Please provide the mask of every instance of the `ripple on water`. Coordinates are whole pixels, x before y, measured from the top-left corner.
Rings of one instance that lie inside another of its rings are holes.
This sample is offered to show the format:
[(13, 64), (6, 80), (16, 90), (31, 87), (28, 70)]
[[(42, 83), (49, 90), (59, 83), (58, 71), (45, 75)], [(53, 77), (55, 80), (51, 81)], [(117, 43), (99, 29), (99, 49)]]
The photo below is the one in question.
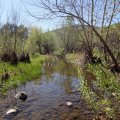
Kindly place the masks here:
[[(62, 64), (58, 62), (58, 63), (48, 66), (43, 66), (44, 68), (45, 74), (44, 74), (39, 78), (41, 79), (37, 79), (37, 82), (35, 81), (28, 82), (26, 85), (21, 86), (16, 89), (12, 89), (12, 90), (8, 92), (8, 96), (3, 99), (1, 97), (0, 102), (0, 120), (3, 118), (6, 120), (8, 120), (7, 118), (5, 119), (4, 115), (8, 108), (12, 106), (17, 106), (19, 110), (19, 112), (13, 116), (9, 117), (9, 120), (92, 120), (93, 114), (93, 113), (86, 104), (84, 100), (81, 97), (80, 93), (78, 92), (72, 92), (73, 89), (76, 89), (76, 85), (78, 88), (80, 84), (77, 77), (77, 73), (75, 73), (77, 68), (73, 65), (64, 63)], [(15, 104), (14, 101), (13, 103), (15, 94), (20, 91), (24, 91), (28, 94), (28, 98), (25, 102), (17, 101)], [(71, 101), (73, 104), (72, 108), (66, 105), (67, 101)]]

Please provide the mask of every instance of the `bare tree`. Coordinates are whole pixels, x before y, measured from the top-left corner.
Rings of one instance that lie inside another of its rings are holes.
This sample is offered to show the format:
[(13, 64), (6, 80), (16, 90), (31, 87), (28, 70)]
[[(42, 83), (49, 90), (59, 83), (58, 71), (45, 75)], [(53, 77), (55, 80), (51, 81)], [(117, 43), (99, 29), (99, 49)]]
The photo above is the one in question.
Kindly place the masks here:
[(0, 1), (0, 27), (1, 25), (1, 19), (3, 10), (2, 5), (2, 4), (1, 0)]
[(12, 14), (11, 12), (12, 16), (12, 21), (11, 22), (13, 23), (14, 27), (14, 46), (13, 49), (14, 47), (14, 52), (16, 52), (17, 38), (18, 27), (19, 15), (19, 11), (15, 10), (13, 6), (12, 10)]
[[(1, 0), (0, 1), (0, 27), (1, 25), (1, 21), (2, 11), (2, 7)], [(1, 54), (2, 44), (1, 46), (2, 43), (2, 39), (1, 41), (2, 38), (0, 34), (0, 52)]]
[[(87, 0), (83, 1), (84, 0), (51, 0), (36, 0), (27, 4), (31, 5), (37, 8), (37, 9), (44, 10), (41, 14), (37, 15), (33, 15), (28, 9), (29, 14), (34, 17), (38, 19), (43, 19), (53, 18), (57, 16), (58, 17), (65, 17), (69, 15), (70, 16), (74, 17), (74, 19), (80, 23), (83, 27), (83, 29), (85, 33), (85, 37), (87, 38), (85, 28), (85, 24), (86, 25), (92, 29), (90, 30), (94, 32), (91, 32), (91, 38), (93, 37), (93, 33), (97, 36), (104, 46), (106, 50), (110, 56), (116, 67), (118, 64), (117, 60), (112, 52), (106, 42), (106, 40), (108, 36), (110, 26), (113, 22), (113, 19), (114, 21), (117, 15), (118, 17), (120, 5), (117, 3), (120, 1), (116, 0), (105, 0), (107, 1), (99, 0), (88, 0), (88, 3)], [(94, 24), (98, 25), (98, 26), (102, 25), (102, 27), (107, 26), (107, 31), (105, 35), (104, 36), (99, 32)], [(89, 17), (91, 20), (91, 22), (89, 21), (87, 15), (88, 17), (88, 11), (87, 6), (91, 6), (91, 10), (90, 13), (91, 13)], [(95, 19), (95, 23), (94, 21)], [(89, 39), (85, 39), (87, 40)]]

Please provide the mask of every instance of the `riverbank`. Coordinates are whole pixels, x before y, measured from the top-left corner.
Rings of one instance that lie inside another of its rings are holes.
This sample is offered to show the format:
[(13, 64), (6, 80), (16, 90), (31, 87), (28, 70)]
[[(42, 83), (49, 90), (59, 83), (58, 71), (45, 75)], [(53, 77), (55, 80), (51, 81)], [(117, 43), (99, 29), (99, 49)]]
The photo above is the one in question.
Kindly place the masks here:
[(84, 53), (74, 53), (70, 54), (67, 54), (66, 56), (66, 60), (69, 62), (76, 64), (80, 66), (83, 66), (84, 62), (85, 62), (84, 57)]
[[(79, 66), (81, 66), (78, 69), (79, 75), (81, 82), (81, 86), (79, 89), (82, 94), (82, 97), (83, 95), (85, 100), (89, 105), (90, 107), (94, 112), (96, 116), (96, 119), (101, 117), (105, 119), (105, 120), (108, 119), (112, 118), (113, 119), (119, 119), (119, 115), (120, 115), (119, 111), (120, 105), (120, 84), (120, 78), (119, 74), (114, 74), (108, 69), (102, 66), (109, 66), (104, 62), (101, 64), (92, 64), (86, 63), (88, 64), (83, 64), (84, 62), (84, 56), (77, 54), (68, 54), (66, 57), (69, 62), (77, 64)], [(84, 67), (81, 67), (82, 65)]]
[[(10, 119), (14, 120), (18, 119), (21, 120), (25, 119), (40, 120), (44, 119), (45, 120), (82, 120), (93, 119), (94, 115), (93, 111), (92, 111), (86, 103), (81, 96), (81, 93), (76, 89), (78, 88), (80, 84), (80, 80), (78, 77), (77, 67), (76, 65), (66, 61), (67, 60), (56, 59), (56, 61), (53, 61), (54, 56), (52, 56), (52, 59), (46, 61), (42, 68), (44, 72), (43, 73), (40, 78), (28, 82), (24, 85), (19, 86), (18, 88), (9, 90), (7, 96), (3, 98), (1, 96), (0, 101), (0, 119)], [(14, 103), (14, 96), (21, 91), (25, 91), (28, 96), (27, 100), (24, 102), (22, 102), (18, 100), (16, 105), (16, 100)], [(19, 111), (14, 115), (5, 115), (5, 114), (7, 110), (16, 107), (14, 106), (18, 106), (17, 107)], [(68, 103), (72, 103), (69, 106)]]
[[(0, 87), (1, 85), (0, 90), (0, 92), (3, 94), (5, 94), (7, 90), (11, 88), (16, 87), (27, 82), (27, 81), (35, 79), (39, 77), (40, 77), (41, 71), (42, 73), (41, 67), (42, 69), (42, 65), (46, 59), (47, 60), (49, 57), (50, 56), (40, 55), (38, 56), (33, 56), (31, 59), (31, 63), (20, 63), (16, 66), (14, 66), (8, 63), (2, 62), (0, 62)], [(2, 80), (2, 74), (4, 74), (5, 70), (6, 70), (10, 77), (6, 80)]]
[[(120, 102), (120, 91), (120, 80), (119, 75), (114, 74), (110, 71), (106, 69), (100, 64), (92, 65), (94, 64), (84, 64), (84, 54), (67, 54), (65, 58), (66, 59), (64, 62), (58, 61), (60, 60), (54, 61), (55, 56), (34, 56), (31, 60), (31, 64), (23, 63), (18, 64), (18, 66), (13, 66), (7, 63), (7, 64), (3, 67), (8, 69), (7, 70), (10, 75), (10, 79), (9, 79), (5, 81), (1, 85), (1, 90), (4, 95), (9, 88), (17, 87), (17, 86), (25, 83), (30, 80), (32, 80), (41, 77), (42, 73), (41, 72), (42, 65), (45, 61), (47, 63), (44, 67), (44, 72), (43, 76), (47, 76), (39, 79), (38, 79), (37, 84), (35, 82), (35, 86), (34, 88), (38, 87), (38, 92), (41, 91), (42, 95), (45, 95), (45, 96), (44, 100), (50, 93), (52, 94), (50, 98), (53, 103), (54, 94), (56, 95), (56, 93), (55, 93), (58, 88), (58, 95), (59, 93), (58, 84), (63, 85), (59, 87), (63, 89), (64, 89), (65, 92), (68, 92), (68, 94), (71, 94), (73, 89), (74, 90), (72, 85), (74, 84), (80, 93), (82, 97), (92, 111), (93, 112), (94, 111), (95, 116), (94, 116), (96, 119), (100, 117), (104, 118), (106, 120), (111, 118), (114, 119), (119, 118), (120, 112), (119, 114)], [(5, 63), (0, 63), (1, 67), (0, 72), (2, 75), (2, 70), (4, 70), (2, 67)], [(42, 90), (47, 91), (53, 91), (47, 94), (42, 91)], [(78, 80), (78, 83), (76, 83), (75, 79), (76, 76)], [(67, 78), (70, 78), (71, 76), (73, 83)], [(32, 82), (32, 88), (34, 84), (34, 81), (30, 81)], [(80, 83), (80, 84), (79, 88), (77, 85)], [(42, 78), (42, 84), (38, 84), (41, 83)], [(39, 89), (39, 86), (43, 86), (41, 87)], [(48, 90), (48, 86), (49, 86), (49, 90)], [(40, 98), (38, 99), (41, 99), (41, 95)]]

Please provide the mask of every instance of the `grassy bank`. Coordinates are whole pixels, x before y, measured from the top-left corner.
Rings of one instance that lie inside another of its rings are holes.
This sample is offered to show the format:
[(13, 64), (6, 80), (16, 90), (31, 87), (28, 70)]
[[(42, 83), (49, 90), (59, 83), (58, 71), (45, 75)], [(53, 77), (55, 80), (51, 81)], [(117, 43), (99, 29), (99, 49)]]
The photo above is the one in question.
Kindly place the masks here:
[(66, 60), (69, 62), (77, 64), (81, 66), (82, 64), (83, 66), (84, 60), (84, 53), (73, 53), (71, 54), (67, 54), (66, 56)]
[[(111, 71), (104, 68), (101, 64), (95, 65), (87, 64), (87, 65), (86, 69), (82, 70), (80, 70), (79, 74), (80, 78), (82, 81), (83, 85), (81, 85), (82, 87), (80, 89), (83, 94), (84, 98), (86, 101), (94, 111), (96, 113), (97, 117), (97, 118), (102, 116), (103, 118), (110, 119), (117, 119), (120, 113), (119, 114), (120, 106), (120, 79), (119, 75), (116, 74), (116, 75), (111, 72)], [(105, 63), (104, 65), (106, 65)]]
[(12, 88), (25, 83), (27, 81), (35, 79), (39, 77), (40, 77), (40, 75), (42, 71), (41, 69), (43, 62), (49, 58), (48, 56), (44, 56), (40, 55), (41, 56), (33, 56), (35, 57), (31, 58), (31, 62), (30, 64), (24, 63), (20, 63), (16, 66), (14, 66), (8, 63), (2, 62), (0, 62), (0, 75), (1, 77), (4, 72), (6, 68), (6, 71), (7, 69), (9, 76), (10, 74), (10, 78), (7, 80), (2, 80), (0, 76), (0, 91), (4, 94), (6, 90), (9, 90), (7, 89)]
[[(94, 111), (96, 116), (95, 117), (96, 119), (100, 117), (106, 119), (104, 120), (111, 119), (117, 119), (117, 118), (120, 114), (120, 79), (120, 75), (116, 74), (113, 74), (110, 70), (103, 67), (103, 65), (105, 66), (109, 66), (103, 61), (102, 65), (100, 64), (95, 64), (97, 65), (91, 64), (86, 63), (84, 68), (80, 67), (78, 68), (78, 72), (80, 79), (80, 83), (81, 85), (79, 89), (82, 94), (82, 96), (86, 101), (90, 107)], [(79, 62), (77, 61), (81, 62), (80, 60), (80, 56), (76, 54), (68, 54), (67, 57), (68, 61), (75, 63)]]

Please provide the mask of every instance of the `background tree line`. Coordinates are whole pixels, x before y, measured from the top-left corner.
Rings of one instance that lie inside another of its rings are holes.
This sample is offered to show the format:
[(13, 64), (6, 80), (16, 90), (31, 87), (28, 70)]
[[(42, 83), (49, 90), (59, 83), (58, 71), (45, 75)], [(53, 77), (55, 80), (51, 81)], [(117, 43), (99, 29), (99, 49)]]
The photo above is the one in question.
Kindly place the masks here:
[[(90, 45), (89, 40), (84, 41), (84, 32), (81, 25), (77, 24), (77, 26), (74, 21), (74, 18), (70, 16), (67, 16), (63, 22), (61, 24), (61, 28), (51, 31), (43, 32), (41, 28), (33, 27), (26, 27), (25, 25), (19, 24), (21, 25), (16, 25), (13, 23), (8, 22), (0, 27), (0, 53), (1, 55), (5, 53), (11, 53), (14, 51), (19, 54), (24, 52), (33, 54), (37, 53), (42, 54), (49, 54), (59, 52), (62, 50), (66, 53), (71, 53), (83, 51), (85, 52), (88, 44), (88, 47), (93, 47), (91, 48), (93, 49), (98, 49), (101, 53), (105, 53), (104, 48), (102, 44), (94, 34), (93, 36), (92, 45)], [(119, 24), (115, 24), (111, 26), (110, 29), (107, 40), (108, 45), (113, 52), (116, 56), (118, 59), (120, 55), (119, 36), (120, 38), (119, 30), (120, 26)], [(89, 26), (85, 26), (85, 30), (88, 35), (89, 33)], [(101, 27), (96, 27), (100, 32), (101, 28)], [(108, 27), (104, 27), (103, 30), (105, 32), (107, 28)], [(113, 43), (113, 44), (110, 43), (114, 42)]]
[[(27, 4), (31, 6), (31, 5), (38, 10), (39, 8), (43, 8), (43, 13), (39, 13), (39, 17), (34, 15), (28, 10), (29, 14), (37, 19), (46, 19), (54, 17), (61, 17), (65, 18), (65, 20), (62, 25), (60, 29), (52, 31), (54, 32), (47, 31), (49, 32), (43, 33), (42, 30), (37, 29), (39, 28), (29, 28), (28, 37), (26, 41), (27, 42), (21, 42), (21, 48), (20, 46), (21, 51), (28, 51), (34, 54), (36, 52), (40, 53), (41, 54), (48, 54), (53, 53), (56, 51), (61, 51), (65, 53), (71, 53), (76, 52), (81, 50), (85, 52), (86, 60), (90, 63), (97, 63), (101, 61), (101, 58), (95, 54), (94, 50), (98, 50), (98, 52), (102, 53), (102, 58), (103, 60), (103, 57), (106, 62), (111, 64), (114, 63), (113, 68), (117, 70), (120, 69), (119, 64), (119, 43), (119, 34), (117, 30), (119, 27), (119, 11), (120, 7), (119, 2), (118, 0), (104, 0), (106, 1), (100, 0), (79, 0), (81, 1), (73, 0), (66, 1), (60, 0), (54, 0), (52, 1), (48, 0), (42, 1), (44, 0), (39, 0), (39, 1), (28, 3)], [(13, 47), (10, 48), (15, 51), (19, 48), (17, 46), (19, 37), (18, 34), (19, 32), (17, 28), (17, 18), (16, 14), (13, 14), (12, 21), (13, 19), (14, 29), (14, 40)], [(3, 41), (6, 36), (4, 36), (4, 38), (2, 33)], [(37, 5), (39, 4), (40, 6)], [(19, 40), (22, 41), (24, 40)], [(111, 43), (112, 40), (112, 45)]]
[[(100, 53), (102, 51), (103, 56), (102, 56), (107, 63), (109, 63), (110, 60), (110, 64), (112, 63), (114, 64), (113, 67), (115, 70), (116, 71), (120, 71), (119, 61), (116, 56), (118, 56), (118, 51), (115, 52), (115, 49), (110, 47), (109, 40), (111, 37), (112, 34), (112, 37), (116, 37), (112, 33), (116, 33), (115, 32), (115, 30), (111, 28), (111, 26), (112, 25), (118, 23), (119, 23), (120, 17), (119, 18), (120, 13), (120, 11), (119, 13), (120, 7), (119, 0), (72, 0), (52, 0), (54, 1), (48, 0), (38, 0), (32, 1), (27, 2), (27, 5), (29, 5), (38, 10), (43, 11), (42, 13), (38, 13), (38, 15), (36, 15), (29, 9), (27, 9), (27, 10), (29, 14), (37, 19), (46, 19), (58, 17), (65, 18), (68, 16), (72, 17), (74, 20), (75, 25), (78, 25), (82, 27), (76, 29), (80, 30), (79, 31), (79, 35), (81, 40), (82, 40), (84, 48), (85, 48), (86, 59), (91, 63), (95, 63), (100, 60), (99, 57), (95, 56), (94, 53), (94, 49), (96, 49), (100, 50)], [(114, 39), (116, 39), (116, 38), (112, 38), (112, 44), (114, 43)], [(101, 48), (94, 45), (97, 45), (98, 43), (101, 47)], [(26, 0), (23, 1), (25, 2), (21, 1), (26, 5)], [(114, 32), (111, 33), (111, 30), (112, 29)], [(68, 45), (67, 48), (69, 48)]]

